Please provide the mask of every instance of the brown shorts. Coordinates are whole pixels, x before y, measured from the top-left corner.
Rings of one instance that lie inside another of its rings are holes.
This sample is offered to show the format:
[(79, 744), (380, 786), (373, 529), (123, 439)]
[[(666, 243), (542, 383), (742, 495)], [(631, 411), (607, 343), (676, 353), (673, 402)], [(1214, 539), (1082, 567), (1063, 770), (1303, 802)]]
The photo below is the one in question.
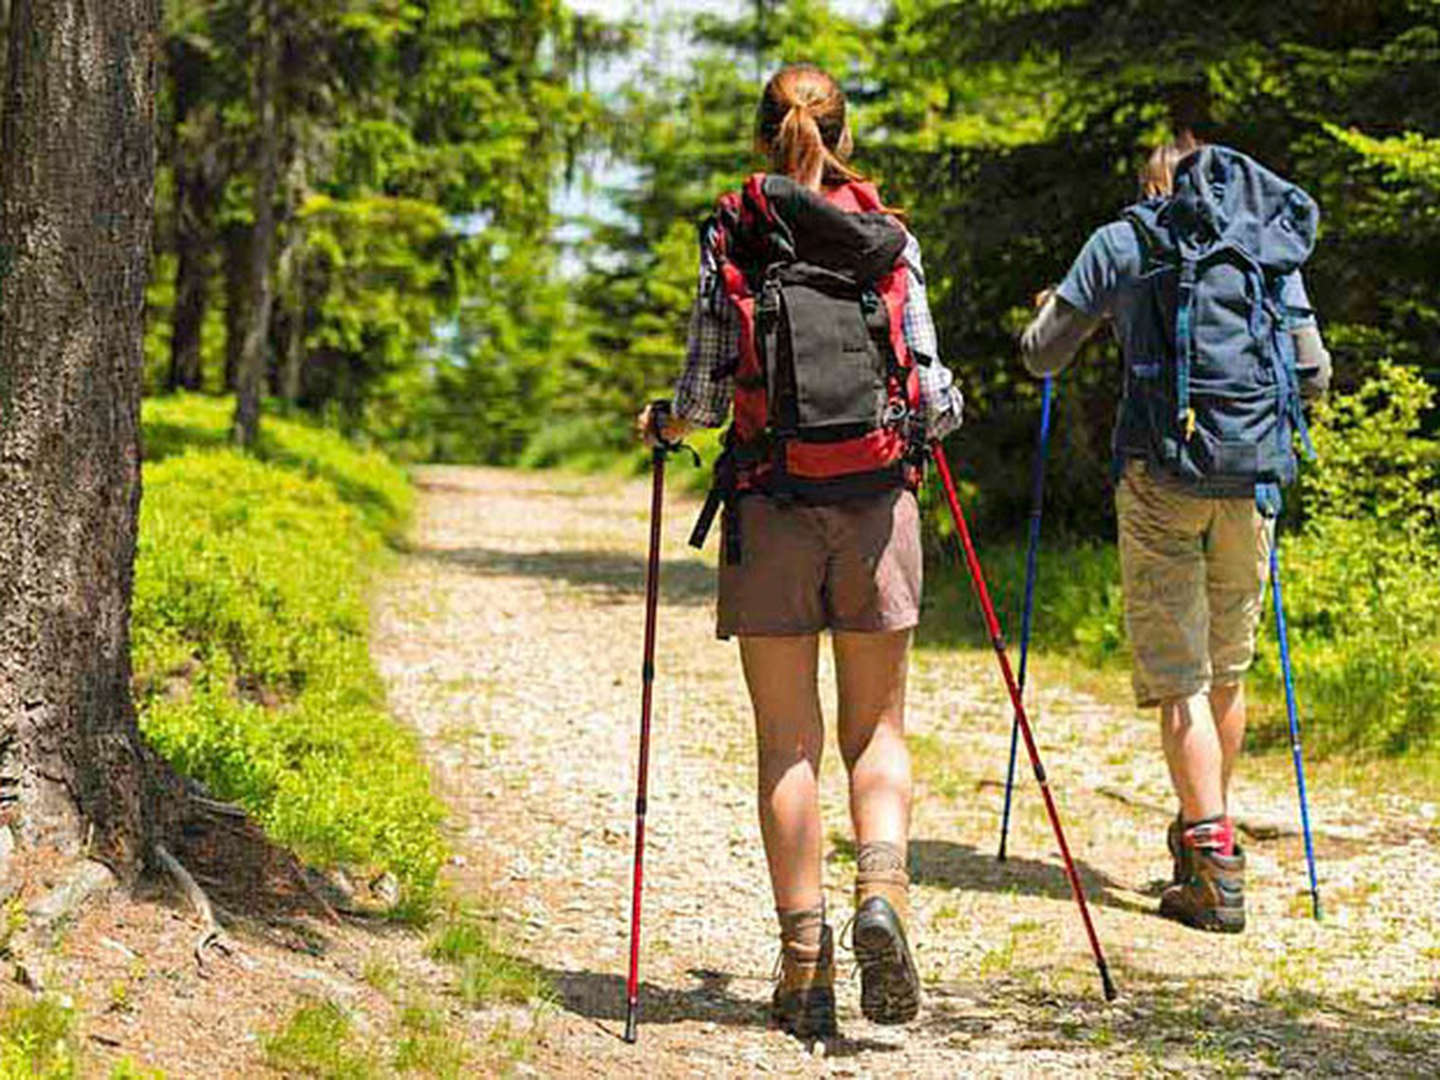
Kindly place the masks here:
[(1128, 462), (1117, 492), (1121, 563), (1128, 632), (1134, 655), (1133, 683), (1138, 706), (1147, 707), (1239, 682), (1253, 661), (1256, 633), (1263, 606), (1273, 525), (1260, 514), (1253, 498), (1209, 498), (1195, 495), (1151, 477), (1143, 461)]
[(740, 565), (720, 565), (718, 597), (718, 637), (811, 635), (825, 629), (864, 632), (912, 629), (919, 621), (923, 563), (917, 501), (909, 491), (896, 491), (831, 506), (786, 505), (762, 495), (743, 496), (738, 503), (741, 545)]

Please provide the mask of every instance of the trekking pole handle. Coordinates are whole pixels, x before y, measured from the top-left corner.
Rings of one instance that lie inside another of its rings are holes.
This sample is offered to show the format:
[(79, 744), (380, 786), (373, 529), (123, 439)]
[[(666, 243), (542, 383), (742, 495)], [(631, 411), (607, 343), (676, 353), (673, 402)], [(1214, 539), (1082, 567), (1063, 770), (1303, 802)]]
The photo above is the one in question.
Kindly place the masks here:
[(665, 456), (683, 451), (690, 454), (697, 469), (703, 465), (698, 451), (681, 440), (670, 440), (665, 437), (664, 430), (673, 413), (671, 402), (666, 399), (656, 399), (649, 404), (649, 434), (654, 442), (654, 449), (657, 454)]

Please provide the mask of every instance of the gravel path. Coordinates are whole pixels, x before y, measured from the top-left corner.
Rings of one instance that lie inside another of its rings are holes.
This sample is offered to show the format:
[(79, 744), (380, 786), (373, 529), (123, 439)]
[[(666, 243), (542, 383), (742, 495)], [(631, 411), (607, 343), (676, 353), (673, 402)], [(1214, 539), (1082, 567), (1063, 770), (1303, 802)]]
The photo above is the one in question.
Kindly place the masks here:
[[(1325, 923), (1309, 920), (1302, 848), (1294, 835), (1249, 844), (1250, 931), (1238, 937), (1201, 936), (1155, 917), (1156, 880), (1169, 871), (1163, 838), (1168, 792), (1151, 721), (1044, 683), (1044, 662), (1036, 665), (1035, 719), (1057, 797), (1122, 997), (1106, 1006), (1034, 784), (1019, 788), (1011, 860), (994, 862), (1009, 717), (992, 657), (975, 651), (916, 653), (910, 721), (919, 782), (912, 835), (917, 954), (928, 994), (920, 1020), (908, 1029), (879, 1029), (859, 1017), (857, 981), (843, 964), (839, 992), (842, 1038), (817, 1057), (764, 1026), (776, 937), (754, 806), (751, 722), (733, 645), (713, 639), (713, 562), (684, 547), (694, 503), (675, 496), (668, 507), (649, 821), (641, 1044), (622, 1043), (648, 487), (638, 482), (438, 467), (420, 473), (423, 498), (412, 546), (379, 599), (375, 653), (397, 712), (421, 733), (452, 811), (458, 887), (495, 907), (515, 953), (547, 970), (555, 1001), (538, 1006), (528, 1068), (547, 1075), (896, 1075), (1440, 1074), (1440, 859), (1436, 802), (1318, 788)], [(832, 743), (826, 761), (827, 890), (836, 927), (849, 916), (852, 869), (841, 768)], [(1248, 817), (1289, 822), (1295, 809), (1283, 758), (1247, 764), (1236, 795)]]

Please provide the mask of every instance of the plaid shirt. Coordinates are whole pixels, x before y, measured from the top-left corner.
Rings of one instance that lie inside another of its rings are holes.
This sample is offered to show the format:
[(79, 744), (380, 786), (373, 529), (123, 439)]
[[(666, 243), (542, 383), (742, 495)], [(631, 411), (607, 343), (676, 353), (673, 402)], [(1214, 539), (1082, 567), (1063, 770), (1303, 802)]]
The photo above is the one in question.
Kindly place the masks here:
[[(675, 415), (701, 427), (720, 427), (730, 411), (740, 329), (737, 313), (724, 291), (710, 232), (702, 237), (698, 294), (691, 312), (685, 369), (676, 385), (673, 408)], [(953, 373), (939, 360), (937, 337), (927, 298), (919, 243), (909, 234), (901, 259), (909, 279), (903, 322), (904, 338), (917, 366), (921, 401), (930, 438), (942, 438), (960, 426), (963, 412), (963, 396), (954, 383)]]

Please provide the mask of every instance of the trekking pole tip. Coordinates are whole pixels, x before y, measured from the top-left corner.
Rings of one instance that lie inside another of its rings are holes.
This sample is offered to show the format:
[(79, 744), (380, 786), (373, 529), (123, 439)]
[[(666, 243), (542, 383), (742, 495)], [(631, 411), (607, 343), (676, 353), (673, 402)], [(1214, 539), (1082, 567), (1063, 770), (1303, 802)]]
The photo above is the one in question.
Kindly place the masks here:
[(1102, 981), (1103, 991), (1104, 997), (1107, 1002), (1112, 1002), (1117, 999), (1118, 993), (1107, 967), (1103, 961), (1098, 966)]
[(632, 1045), (636, 1043), (638, 1038), (638, 1003), (632, 1000), (628, 1003), (626, 1025), (624, 1036), (624, 1041)]
[(1312, 903), (1314, 920), (1318, 922), (1323, 921), (1324, 917), (1320, 897), (1317, 890), (1317, 892), (1312, 893)]

